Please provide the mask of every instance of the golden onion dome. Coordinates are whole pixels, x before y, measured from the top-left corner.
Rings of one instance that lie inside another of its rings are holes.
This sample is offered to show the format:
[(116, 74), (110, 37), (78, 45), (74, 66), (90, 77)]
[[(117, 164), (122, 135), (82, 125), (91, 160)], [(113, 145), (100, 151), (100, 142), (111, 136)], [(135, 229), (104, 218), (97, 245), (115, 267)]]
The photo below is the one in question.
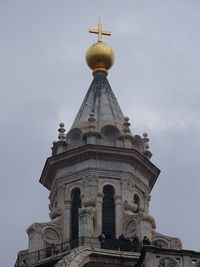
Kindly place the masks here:
[(86, 53), (86, 61), (88, 65), (93, 71), (93, 75), (97, 73), (98, 72), (102, 72), (107, 74), (107, 70), (111, 68), (114, 62), (114, 55), (113, 51), (111, 47), (105, 43), (102, 42), (102, 35), (111, 35), (111, 33), (109, 32), (103, 31), (102, 26), (103, 25), (99, 22), (98, 26), (98, 30), (94, 29), (89, 30), (90, 33), (94, 33), (98, 34), (98, 42), (94, 44), (90, 47)]

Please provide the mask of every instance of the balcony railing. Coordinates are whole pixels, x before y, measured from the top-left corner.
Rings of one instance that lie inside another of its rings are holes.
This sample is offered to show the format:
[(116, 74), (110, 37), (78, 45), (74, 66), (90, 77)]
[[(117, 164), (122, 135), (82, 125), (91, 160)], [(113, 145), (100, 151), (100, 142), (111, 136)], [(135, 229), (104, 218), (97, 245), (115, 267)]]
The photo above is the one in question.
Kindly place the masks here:
[(40, 250), (35, 251), (31, 252), (28, 252), (28, 250), (23, 251), (18, 254), (18, 257), (16, 262), (15, 267), (28, 267), (40, 265), (39, 266), (45, 265), (48, 262), (52, 261), (56, 262), (57, 261), (65, 255), (67, 255), (72, 249), (85, 245), (92, 247), (100, 247), (103, 249), (116, 250), (133, 252), (137, 252), (141, 251), (141, 247), (137, 244), (128, 240), (124, 239), (123, 240), (119, 239), (110, 239), (99, 242), (97, 238), (84, 237), (77, 240), (75, 240), (56, 245), (52, 245)]

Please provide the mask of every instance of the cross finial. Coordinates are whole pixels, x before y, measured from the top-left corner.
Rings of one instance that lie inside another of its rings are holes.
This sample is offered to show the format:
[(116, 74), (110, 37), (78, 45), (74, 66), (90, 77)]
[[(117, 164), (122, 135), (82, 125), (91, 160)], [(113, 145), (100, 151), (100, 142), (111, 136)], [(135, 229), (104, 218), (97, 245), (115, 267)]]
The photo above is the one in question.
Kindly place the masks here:
[(111, 34), (111, 32), (103, 31), (102, 25), (100, 21), (100, 16), (99, 18), (98, 29), (90, 29), (89, 32), (92, 33), (98, 34), (98, 42), (102, 42), (102, 35), (105, 35), (110, 36)]

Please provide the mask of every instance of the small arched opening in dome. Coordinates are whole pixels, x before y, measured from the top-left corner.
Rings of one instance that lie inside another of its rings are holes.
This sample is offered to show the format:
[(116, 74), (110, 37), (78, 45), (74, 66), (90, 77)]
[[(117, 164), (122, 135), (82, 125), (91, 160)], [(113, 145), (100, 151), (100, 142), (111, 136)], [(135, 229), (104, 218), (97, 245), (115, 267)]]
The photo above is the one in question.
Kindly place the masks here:
[(70, 147), (70, 149), (72, 149), (78, 147), (82, 145), (82, 130), (78, 128), (73, 128), (75, 129), (70, 130), (66, 137), (66, 140)]
[(111, 143), (113, 145), (115, 145), (119, 137), (119, 131), (115, 126), (111, 125), (108, 125), (104, 126), (101, 130), (102, 142)]

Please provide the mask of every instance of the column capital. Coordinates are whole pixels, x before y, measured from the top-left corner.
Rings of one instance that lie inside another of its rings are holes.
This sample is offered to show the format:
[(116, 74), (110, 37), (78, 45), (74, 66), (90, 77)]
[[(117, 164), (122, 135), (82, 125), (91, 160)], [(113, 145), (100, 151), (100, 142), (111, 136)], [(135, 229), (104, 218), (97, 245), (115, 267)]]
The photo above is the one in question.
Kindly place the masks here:
[(121, 203), (122, 198), (121, 195), (117, 194), (114, 195), (115, 203), (116, 205), (120, 205)]

